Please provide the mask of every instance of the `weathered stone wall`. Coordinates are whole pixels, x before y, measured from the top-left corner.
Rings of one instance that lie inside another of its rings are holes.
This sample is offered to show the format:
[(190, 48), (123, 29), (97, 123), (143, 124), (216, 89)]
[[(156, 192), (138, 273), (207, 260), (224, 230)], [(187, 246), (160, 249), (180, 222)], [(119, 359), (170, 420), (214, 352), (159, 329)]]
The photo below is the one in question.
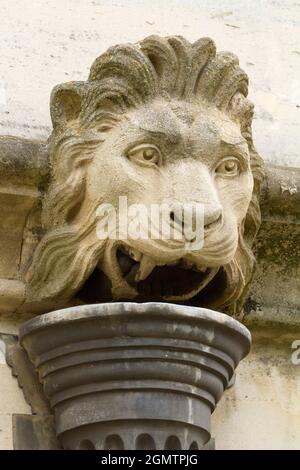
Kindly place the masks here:
[(300, 366), (292, 363), (292, 355), (294, 351), (291, 346), (296, 334), (284, 335), (284, 325), (277, 332), (269, 327), (264, 331), (257, 331), (253, 337), (253, 345), (250, 355), (238, 366), (236, 382), (234, 386), (225, 392), (212, 417), (212, 426), (216, 440), (216, 448), (225, 450), (232, 449), (300, 449), (300, 409), (299, 405), (300, 381)]
[(213, 0), (163, 0), (77, 0), (1, 0), (0, 59), (0, 133), (33, 138), (46, 138), (50, 130), (49, 97), (52, 86), (70, 80), (86, 80), (91, 62), (110, 46), (118, 43), (135, 42), (150, 34), (169, 35), (180, 34), (192, 42), (207, 35), (215, 40), (218, 50), (228, 50), (236, 53), (250, 79), (250, 96), (256, 104), (256, 117), (254, 123), (254, 140), (260, 153), (266, 160), (275, 164), (299, 166), (298, 132), (300, 121), (300, 58), (299, 38), (300, 4), (292, 0), (221, 0), (217, 2)]
[[(31, 413), (29, 405), (25, 402), (22, 391), (18, 386), (17, 379), (13, 377), (10, 367), (6, 363), (6, 344), (0, 336), (0, 416), (0, 449), (13, 449), (12, 415), (15, 413), (22, 413), (26, 414)], [(8, 321), (0, 320), (0, 334), (14, 335), (18, 333), (18, 321)]]

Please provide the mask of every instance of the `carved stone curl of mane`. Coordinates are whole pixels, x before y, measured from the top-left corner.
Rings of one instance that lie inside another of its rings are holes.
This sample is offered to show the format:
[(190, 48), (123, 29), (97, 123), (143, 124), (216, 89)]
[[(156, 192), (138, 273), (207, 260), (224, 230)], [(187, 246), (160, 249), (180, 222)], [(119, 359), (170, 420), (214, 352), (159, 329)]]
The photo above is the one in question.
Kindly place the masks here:
[(260, 224), (259, 194), (263, 175), (262, 162), (253, 145), (251, 126), (254, 106), (247, 100), (248, 86), (248, 76), (241, 70), (236, 56), (226, 52), (216, 53), (214, 42), (208, 38), (203, 38), (191, 44), (182, 37), (163, 37), (151, 36), (137, 44), (116, 45), (96, 59), (91, 68), (89, 79), (85, 82), (70, 82), (54, 87), (51, 98), (51, 114), (53, 125), (53, 132), (49, 139), (48, 144), (51, 173), (49, 185), (44, 195), (42, 217), (44, 234), (37, 247), (26, 275), (27, 285), (27, 299), (31, 302), (53, 302), (70, 301), (84, 284), (105, 252), (106, 241), (98, 241), (95, 232), (95, 211), (99, 201), (91, 201), (85, 205), (85, 211), (78, 217), (80, 209), (86, 198), (86, 176), (88, 167), (95, 156), (96, 151), (100, 152), (110, 128), (118, 125), (121, 118), (130, 110), (136, 109), (159, 98), (167, 102), (174, 100), (197, 106), (203, 103), (224, 113), (240, 127), (242, 136), (246, 139), (250, 155), (254, 185), (252, 197), (246, 217), (238, 228), (239, 234), (238, 248), (231, 262), (222, 267), (222, 275), (218, 281), (224, 284), (218, 297), (211, 300), (209, 292), (199, 300), (198, 304), (233, 313), (241, 310), (251, 279), (255, 260), (252, 253), (252, 243)]

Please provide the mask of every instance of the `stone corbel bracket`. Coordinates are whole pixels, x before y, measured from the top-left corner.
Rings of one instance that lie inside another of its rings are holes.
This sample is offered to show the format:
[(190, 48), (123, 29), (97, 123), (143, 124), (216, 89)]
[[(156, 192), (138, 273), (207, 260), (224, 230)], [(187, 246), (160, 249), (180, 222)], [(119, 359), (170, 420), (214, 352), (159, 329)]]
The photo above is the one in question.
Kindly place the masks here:
[(6, 354), (6, 361), (12, 370), (12, 374), (17, 380), (20, 388), (22, 389), (25, 400), (29, 405), (32, 413), (31, 415), (21, 414), (13, 414), (12, 420), (13, 422), (13, 441), (15, 450), (42, 450), (59, 449), (60, 445), (56, 437), (54, 419), (49, 402), (43, 393), (42, 386), (39, 381), (37, 373), (34, 367), (30, 361), (26, 352), (20, 345), (16, 336), (7, 334), (0, 334), (0, 341), (4, 342)]
[(47, 159), (46, 146), (39, 142), (8, 136), (0, 136), (0, 210), (1, 214), (0, 233), (0, 314), (12, 314), (22, 305), (25, 295), (25, 288), (22, 277), (22, 266), (27, 260), (31, 253), (40, 229), (39, 218), (39, 210), (41, 189), (47, 173)]

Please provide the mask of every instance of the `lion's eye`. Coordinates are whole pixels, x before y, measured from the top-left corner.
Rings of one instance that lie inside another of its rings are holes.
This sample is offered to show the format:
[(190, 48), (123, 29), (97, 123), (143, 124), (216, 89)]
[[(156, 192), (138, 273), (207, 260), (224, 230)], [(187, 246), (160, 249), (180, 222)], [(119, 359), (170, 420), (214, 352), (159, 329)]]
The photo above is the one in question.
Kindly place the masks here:
[(223, 161), (217, 166), (216, 171), (217, 174), (228, 176), (235, 176), (239, 174), (241, 170), (240, 164), (238, 160), (235, 158), (230, 158), (232, 159), (227, 159)]
[(161, 161), (161, 154), (159, 150), (156, 146), (152, 145), (147, 145), (143, 144), (145, 145), (140, 145), (135, 147), (128, 152), (127, 157), (132, 161), (140, 165), (144, 166), (159, 165)]

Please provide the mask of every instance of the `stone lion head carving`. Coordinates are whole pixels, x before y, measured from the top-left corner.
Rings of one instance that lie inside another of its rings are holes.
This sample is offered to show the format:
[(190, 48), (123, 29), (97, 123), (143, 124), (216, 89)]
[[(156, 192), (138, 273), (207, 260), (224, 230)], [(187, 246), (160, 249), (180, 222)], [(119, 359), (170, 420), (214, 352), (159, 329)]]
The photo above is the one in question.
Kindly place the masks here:
[[(85, 302), (99, 302), (109, 300), (156, 300), (188, 303), (233, 312), (240, 311), (252, 273), (254, 262), (251, 245), (260, 223), (258, 198), (262, 174), (262, 162), (253, 145), (251, 127), (253, 107), (247, 98), (247, 75), (241, 70), (236, 56), (226, 52), (217, 53), (212, 39), (203, 38), (192, 44), (181, 37), (162, 38), (151, 36), (139, 43), (114, 46), (95, 60), (87, 82), (69, 82), (58, 86), (52, 91), (51, 104), (53, 132), (48, 141), (51, 172), (50, 181), (43, 200), (42, 222), (44, 231), (26, 275), (29, 299), (38, 302), (76, 299)], [(204, 206), (204, 245), (200, 250), (187, 251), (181, 241), (143, 239), (99, 240), (96, 233), (96, 211), (99, 204), (108, 203), (118, 208), (119, 196), (126, 196), (129, 203), (160, 204), (167, 200), (179, 204), (199, 202)]]

